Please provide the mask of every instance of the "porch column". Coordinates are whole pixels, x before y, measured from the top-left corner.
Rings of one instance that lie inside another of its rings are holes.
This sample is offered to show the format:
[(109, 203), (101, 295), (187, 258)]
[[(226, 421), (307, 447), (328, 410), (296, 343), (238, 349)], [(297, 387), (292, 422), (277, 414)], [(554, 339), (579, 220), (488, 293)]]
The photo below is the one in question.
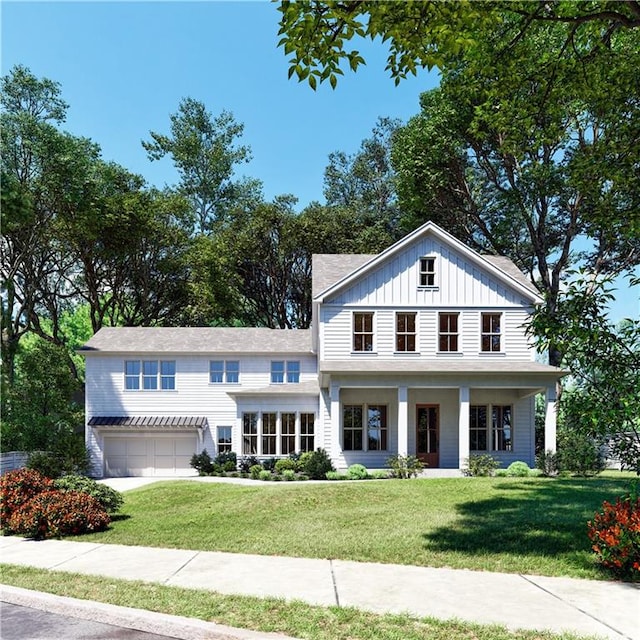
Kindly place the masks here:
[(465, 468), (470, 454), (469, 420), (470, 414), (470, 391), (469, 387), (460, 387), (459, 392), (459, 469)]
[(398, 440), (397, 451), (398, 455), (404, 456), (408, 456), (408, 388), (403, 386), (398, 388)]
[(555, 384), (547, 387), (545, 395), (546, 397), (545, 422), (544, 441), (544, 447), (545, 451), (556, 452), (556, 437), (557, 415), (557, 392)]
[(331, 416), (331, 457), (335, 460), (340, 456), (341, 450), (340, 427), (340, 387), (337, 385), (331, 385), (330, 390)]

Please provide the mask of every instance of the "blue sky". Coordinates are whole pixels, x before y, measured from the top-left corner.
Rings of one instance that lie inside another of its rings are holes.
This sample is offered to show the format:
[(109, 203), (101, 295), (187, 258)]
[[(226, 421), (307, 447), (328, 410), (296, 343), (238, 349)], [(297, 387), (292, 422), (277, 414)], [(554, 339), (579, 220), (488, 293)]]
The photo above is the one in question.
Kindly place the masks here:
[[(169, 132), (169, 115), (175, 112), (181, 99), (188, 96), (204, 102), (213, 115), (227, 109), (245, 126), (242, 143), (251, 146), (253, 160), (239, 169), (237, 173), (262, 180), (266, 199), (290, 192), (299, 199), (299, 209), (314, 200), (323, 201), (323, 174), (329, 153), (336, 151), (355, 152), (370, 134), (378, 116), (397, 117), (404, 121), (419, 112), (419, 94), (437, 85), (437, 73), (424, 71), (396, 86), (385, 70), (386, 48), (378, 43), (357, 44), (368, 63), (354, 74), (347, 71), (335, 90), (323, 85), (315, 93), (306, 85), (287, 78), (288, 65), (282, 49), (277, 48), (278, 13), (276, 5), (267, 1), (151, 2), (36, 2), (3, 0), (1, 4), (2, 36), (2, 75), (17, 63), (29, 67), (35, 75), (58, 81), (69, 108), (65, 129), (74, 134), (88, 137), (101, 146), (104, 159), (114, 161), (145, 177), (149, 183), (159, 187), (177, 182), (176, 174), (169, 160), (150, 162), (140, 143), (152, 132)], [(640, 315), (638, 291), (621, 290), (611, 315), (615, 318)]]

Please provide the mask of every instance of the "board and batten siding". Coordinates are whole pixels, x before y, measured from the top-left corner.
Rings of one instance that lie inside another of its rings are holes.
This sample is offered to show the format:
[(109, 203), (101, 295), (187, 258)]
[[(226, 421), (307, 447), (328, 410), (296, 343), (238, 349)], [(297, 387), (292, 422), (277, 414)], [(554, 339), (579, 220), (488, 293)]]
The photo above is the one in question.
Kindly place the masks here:
[[(376, 307), (394, 305), (423, 308), (472, 307), (480, 308), (501, 307), (518, 307), (523, 305), (522, 295), (469, 260), (453, 248), (445, 245), (434, 238), (427, 237), (407, 247), (405, 251), (391, 258), (344, 290), (337, 293), (325, 303), (341, 305), (353, 304)], [(435, 257), (436, 282), (434, 287), (418, 287), (420, 257)]]
[[(455, 355), (470, 359), (496, 355), (481, 353), (481, 316), (483, 311), (502, 314), (503, 342), (500, 357), (516, 361), (526, 361), (534, 359), (534, 351), (531, 343), (525, 332), (525, 324), (529, 315), (527, 308), (479, 309), (444, 308), (440, 309), (404, 307), (400, 308), (350, 307), (323, 305), (320, 312), (321, 323), (320, 360), (343, 360), (347, 358), (412, 358), (419, 356), (430, 358), (455, 356), (454, 353), (438, 353), (438, 314), (442, 312), (459, 313), (459, 351)], [(417, 313), (417, 353), (399, 353), (395, 351), (395, 317), (397, 311)], [(374, 313), (374, 352), (352, 353), (353, 312), (370, 311)]]

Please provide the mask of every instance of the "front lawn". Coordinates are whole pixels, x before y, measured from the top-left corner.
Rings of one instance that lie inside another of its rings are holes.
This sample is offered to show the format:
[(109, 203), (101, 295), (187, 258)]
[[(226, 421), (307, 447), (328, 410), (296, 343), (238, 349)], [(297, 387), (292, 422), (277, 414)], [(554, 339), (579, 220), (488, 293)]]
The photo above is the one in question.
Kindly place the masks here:
[(595, 563), (586, 534), (586, 523), (603, 504), (628, 490), (630, 474), (586, 479), (459, 478), (353, 482), (330, 484), (287, 483), (246, 486), (181, 481), (156, 483), (127, 493), (122, 513), (105, 532), (82, 536), (82, 540), (131, 545), (352, 560), (602, 579), (610, 578)]

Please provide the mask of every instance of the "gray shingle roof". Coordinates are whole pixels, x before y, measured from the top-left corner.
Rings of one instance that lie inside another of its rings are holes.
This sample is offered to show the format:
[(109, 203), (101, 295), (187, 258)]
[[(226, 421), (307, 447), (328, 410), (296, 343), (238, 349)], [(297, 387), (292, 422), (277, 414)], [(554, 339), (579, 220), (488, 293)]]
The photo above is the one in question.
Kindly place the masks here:
[(226, 390), (229, 396), (292, 396), (315, 396), (319, 394), (319, 386), (317, 380), (295, 384), (275, 384), (259, 388), (243, 388)]
[(497, 267), (534, 293), (539, 294), (539, 292), (530, 280), (515, 264), (509, 257), (502, 256), (483, 254), (483, 258)]
[(98, 331), (79, 351), (85, 355), (92, 352), (109, 353), (199, 353), (268, 354), (272, 353), (311, 354), (311, 332), (307, 330), (281, 330), (261, 328), (187, 327), (178, 328), (108, 327)]
[(376, 256), (373, 254), (314, 254), (312, 258), (312, 297), (314, 298), (320, 293), (339, 281), (340, 280)]

